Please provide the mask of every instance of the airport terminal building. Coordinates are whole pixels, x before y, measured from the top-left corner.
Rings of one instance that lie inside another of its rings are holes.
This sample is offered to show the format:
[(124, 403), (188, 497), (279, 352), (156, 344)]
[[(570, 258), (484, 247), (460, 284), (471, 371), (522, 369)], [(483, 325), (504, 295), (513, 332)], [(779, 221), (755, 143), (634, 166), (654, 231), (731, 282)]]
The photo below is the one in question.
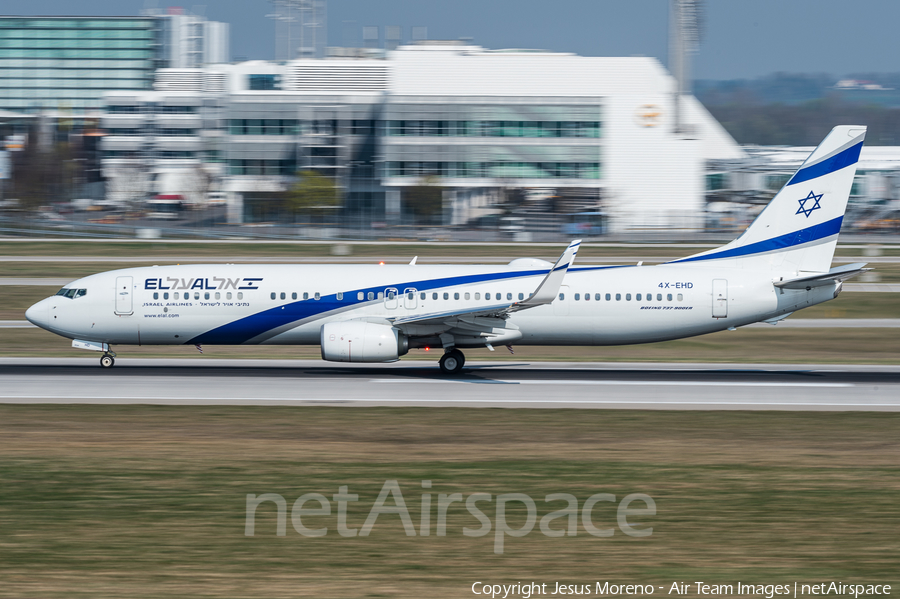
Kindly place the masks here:
[(707, 163), (742, 159), (745, 153), (692, 95), (677, 100), (675, 81), (656, 59), (644, 57), (613, 58), (519, 50), (494, 51), (456, 42), (425, 42), (401, 47), (378, 58), (341, 57), (322, 60), (298, 60), (285, 63), (249, 62), (192, 69), (160, 69), (152, 92), (115, 92), (106, 94), (104, 168), (109, 178), (136, 161), (152, 165), (158, 181), (174, 181), (171, 174), (204, 165), (216, 188), (227, 193), (232, 223), (273, 220), (272, 198), (287, 189), (298, 170), (312, 169), (332, 177), (341, 189), (346, 213), (358, 215), (361, 226), (380, 221), (390, 225), (414, 222), (403, 191), (422, 184), (439, 186), (443, 195), (442, 225), (461, 225), (487, 213), (513, 191), (519, 194), (522, 213), (549, 220), (558, 212), (603, 211), (610, 231), (650, 228), (702, 228)]

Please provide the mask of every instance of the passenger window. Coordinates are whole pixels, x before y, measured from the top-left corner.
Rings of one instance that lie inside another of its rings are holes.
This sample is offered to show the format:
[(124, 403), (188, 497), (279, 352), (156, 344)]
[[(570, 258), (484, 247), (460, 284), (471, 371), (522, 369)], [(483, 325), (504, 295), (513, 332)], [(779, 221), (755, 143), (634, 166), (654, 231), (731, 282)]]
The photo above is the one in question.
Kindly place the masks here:
[(677, 294), (677, 301), (683, 301), (683, 294)]
[(437, 300), (438, 298), (438, 294), (437, 292), (433, 292), (432, 297), (433, 300)]
[(641, 301), (642, 297), (642, 295), (640, 294), (636, 294), (636, 301)]
[(314, 297), (315, 300), (320, 300), (320, 296), (321, 297), (319, 292), (315, 292)]
[(200, 299), (200, 295), (199, 292), (195, 292), (194, 294), (194, 298), (195, 300), (199, 300)]
[(611, 299), (611, 294), (607, 293), (606, 295), (605, 293), (605, 299), (606, 301), (610, 301)]
[[(375, 296), (374, 297), (374, 292), (368, 292), (367, 297), (368, 300), (373, 300)], [(304, 294), (304, 299), (307, 299), (307, 294)]]
[(384, 292), (378, 292), (377, 297), (377, 299), (382, 300), (384, 297)]
[(631, 301), (632, 297), (630, 293), (626, 294), (626, 301)]
[(343, 299), (343, 293), (341, 292), (339, 292), (336, 294), (336, 298), (338, 301), (342, 301)]
[(420, 293), (420, 298), (421, 300), (425, 300), (427, 296), (428, 295), (424, 292)]
[(291, 298), (292, 300), (296, 300), (298, 297), (297, 292), (292, 292)]
[(585, 293), (584, 295), (585, 301), (589, 301), (591, 297), (590, 293)]
[(222, 297), (221, 296), (220, 292), (216, 292), (215, 295), (215, 299), (218, 300)]
[(408, 292), (407, 295), (407, 299), (409, 300), (413, 300), (415, 299), (415, 295), (414, 292)]
[(166, 292), (163, 294), (163, 298), (166, 300), (170, 299), (169, 298), (169, 294), (170, 293)]
[(444, 292), (443, 294), (443, 298), (444, 300), (448, 300), (449, 298), (449, 294), (448, 292)]
[(673, 297), (672, 299), (672, 294), (667, 294), (667, 299), (668, 301), (672, 301)]
[(518, 298), (520, 301), (524, 299), (524, 295), (523, 293), (519, 293), (518, 296)]
[(565, 299), (565, 295), (564, 293), (560, 293), (559, 296), (559, 300), (563, 300)]
[(155, 300), (159, 299), (159, 295), (158, 292), (154, 292), (153, 295), (153, 299)]
[(281, 292), (280, 295), (280, 299), (282, 300), (286, 299), (286, 294), (285, 292)]
[(480, 300), (481, 298), (481, 294), (478, 292), (477, 291), (474, 295), (474, 299), (476, 300)]
[(243, 294), (242, 292), (238, 292), (237, 295), (237, 299), (239, 300), (243, 299)]
[(512, 300), (512, 293), (507, 293), (507, 300)]
[(454, 300), (459, 300), (459, 296), (460, 297), (458, 292), (455, 292), (454, 295)]
[(231, 292), (227, 292), (226, 294), (226, 298), (227, 300), (231, 300), (232, 298), (232, 294)]
[(490, 300), (491, 298), (491, 294), (489, 293), (485, 293), (485, 298), (486, 300)]
[[(308, 300), (309, 298), (309, 293), (307, 292), (303, 292), (303, 300)], [(371, 297), (369, 298), (372, 299)], [(371, 293), (369, 294), (371, 295)]]
[(179, 299), (179, 294), (178, 292), (174, 292), (174, 299), (177, 300)]
[(621, 294), (619, 293), (617, 293), (615, 297), (616, 301), (621, 301)]
[(600, 301), (601, 299), (601, 294), (597, 293), (594, 296), (594, 300), (596, 301)]
[(470, 298), (470, 294), (469, 292), (465, 292), (464, 297), (465, 300), (469, 300)]
[(365, 297), (364, 292), (358, 292), (357, 297), (358, 300), (360, 301), (364, 300)]
[(273, 300), (277, 299), (276, 298), (276, 294), (277, 293), (273, 292), (270, 294), (270, 298)]
[(576, 301), (580, 301), (580, 295), (579, 293), (575, 293), (574, 296), (574, 300)]
[(662, 301), (662, 294), (657, 294), (657, 301)]
[(209, 300), (210, 298), (210, 293), (208, 292), (204, 292), (204, 299)]

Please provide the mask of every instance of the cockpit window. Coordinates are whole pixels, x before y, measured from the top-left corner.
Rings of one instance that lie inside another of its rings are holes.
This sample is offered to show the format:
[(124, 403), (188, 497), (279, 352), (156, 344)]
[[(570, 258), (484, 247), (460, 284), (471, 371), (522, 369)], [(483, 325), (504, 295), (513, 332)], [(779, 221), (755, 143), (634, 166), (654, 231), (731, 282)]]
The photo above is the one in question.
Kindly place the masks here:
[(87, 291), (86, 289), (63, 288), (58, 291), (56, 296), (62, 296), (71, 299), (79, 298), (85, 296)]

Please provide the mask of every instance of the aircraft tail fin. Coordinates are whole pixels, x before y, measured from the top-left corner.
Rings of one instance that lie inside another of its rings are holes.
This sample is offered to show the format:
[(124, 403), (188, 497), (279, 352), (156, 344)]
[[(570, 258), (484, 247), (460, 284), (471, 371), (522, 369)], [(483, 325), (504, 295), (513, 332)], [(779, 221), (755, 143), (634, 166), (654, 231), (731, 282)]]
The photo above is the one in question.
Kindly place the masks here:
[(671, 262), (680, 263), (715, 261), (724, 266), (802, 273), (823, 273), (829, 270), (846, 208), (866, 132), (866, 126), (836, 126), (740, 237), (724, 246)]

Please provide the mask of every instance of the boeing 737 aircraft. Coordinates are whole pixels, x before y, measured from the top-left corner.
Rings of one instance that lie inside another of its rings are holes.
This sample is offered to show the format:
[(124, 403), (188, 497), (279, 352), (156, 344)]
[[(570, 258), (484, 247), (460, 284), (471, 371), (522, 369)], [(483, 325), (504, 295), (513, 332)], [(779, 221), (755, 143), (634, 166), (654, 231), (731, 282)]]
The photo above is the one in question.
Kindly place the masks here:
[(554, 264), (536, 259), (516, 259), (505, 266), (409, 265), (191, 265), (142, 267), (105, 272), (80, 279), (27, 309), (26, 318), (40, 327), (73, 340), (74, 347), (103, 352), (101, 366), (114, 365), (113, 345), (228, 345), (283, 344), (320, 345), (322, 359), (341, 362), (393, 362), (413, 348), (443, 348), (440, 366), (445, 374), (459, 373), (465, 361), (461, 348), (488, 348), (498, 345), (610, 345), (648, 343), (694, 336), (764, 321), (774, 323), (797, 310), (836, 298), (844, 280), (866, 270), (863, 263), (830, 268), (866, 130), (862, 125), (835, 127), (742, 235), (722, 247), (655, 266), (573, 266), (580, 241), (573, 241)]

